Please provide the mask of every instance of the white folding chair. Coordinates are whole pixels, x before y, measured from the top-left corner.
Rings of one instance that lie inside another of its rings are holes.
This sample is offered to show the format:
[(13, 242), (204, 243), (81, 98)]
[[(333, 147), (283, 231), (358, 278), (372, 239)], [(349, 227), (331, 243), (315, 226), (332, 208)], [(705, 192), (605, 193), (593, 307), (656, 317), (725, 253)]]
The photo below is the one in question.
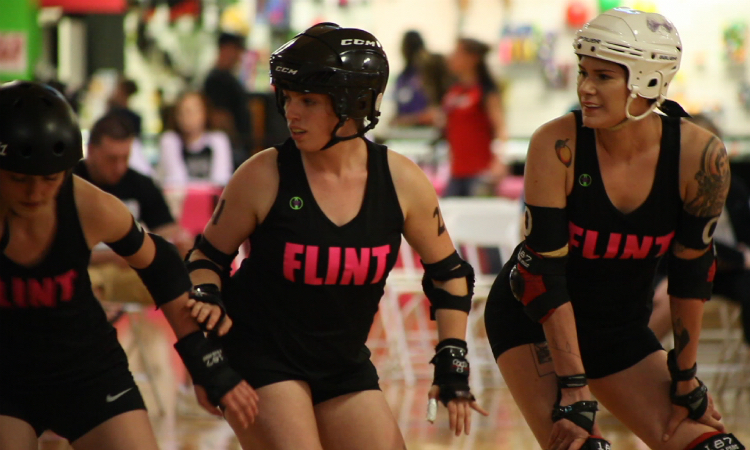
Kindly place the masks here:
[[(520, 237), (521, 207), (517, 201), (501, 198), (453, 198), (441, 199), (440, 206), (446, 228), (456, 246), (464, 258), (474, 267), (476, 275), (474, 302), (469, 318), (467, 334), (467, 342), (470, 348), (469, 359), (476, 375), (471, 382), (478, 394), (484, 389), (483, 373), (489, 371), (495, 387), (502, 384), (502, 377), (497, 367), (484, 331), (484, 309), (487, 297), (498, 273), (485, 272), (480, 249), (495, 249), (499, 251), (501, 264), (509, 258)], [(500, 267), (489, 268), (499, 271)]]

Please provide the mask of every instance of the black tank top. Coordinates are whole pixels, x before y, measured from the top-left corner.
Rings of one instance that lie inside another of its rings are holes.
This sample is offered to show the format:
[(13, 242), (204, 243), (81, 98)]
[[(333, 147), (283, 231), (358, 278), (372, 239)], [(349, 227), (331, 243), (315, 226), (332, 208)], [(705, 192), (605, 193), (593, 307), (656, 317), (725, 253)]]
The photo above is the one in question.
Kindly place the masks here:
[(300, 366), (315, 369), (335, 364), (336, 368), (365, 361), (371, 355), (364, 345), (384, 291), (385, 281), (398, 256), (404, 220), (388, 165), (386, 147), (366, 141), (368, 154), (366, 188), (360, 211), (349, 223), (339, 226), (330, 221), (315, 201), (304, 170), (300, 152), (291, 138), (278, 148), (279, 187), (276, 199), (268, 215), (251, 236), (251, 253), (233, 277), (233, 290), (227, 305), (238, 328), (243, 328), (264, 343), (264, 348)]
[(69, 175), (62, 185), (56, 201), (57, 227), (53, 241), (45, 257), (32, 267), (17, 265), (3, 253), (11, 237), (6, 226), (0, 247), (0, 382), (21, 385), (42, 385), (84, 380), (91, 375), (90, 369), (105, 364), (109, 351), (118, 347), (115, 330), (107, 321), (103, 309), (93, 294), (87, 268), (91, 252), (86, 243), (80, 223), (73, 195), (73, 177)]
[(574, 186), (566, 201), (570, 235), (569, 245), (568, 286), (579, 328), (616, 331), (625, 327), (647, 325), (652, 305), (654, 273), (659, 259), (669, 250), (683, 203), (679, 193), (680, 119), (662, 116), (662, 139), (652, 189), (645, 201), (632, 212), (625, 214), (614, 207), (606, 193), (599, 168), (594, 131), (582, 126), (581, 113), (576, 110), (577, 135)]
[(190, 152), (183, 143), (182, 154), (185, 161), (188, 176), (191, 178), (204, 180), (205, 179), (210, 179), (211, 174), (212, 152), (210, 147), (206, 146), (198, 152)]

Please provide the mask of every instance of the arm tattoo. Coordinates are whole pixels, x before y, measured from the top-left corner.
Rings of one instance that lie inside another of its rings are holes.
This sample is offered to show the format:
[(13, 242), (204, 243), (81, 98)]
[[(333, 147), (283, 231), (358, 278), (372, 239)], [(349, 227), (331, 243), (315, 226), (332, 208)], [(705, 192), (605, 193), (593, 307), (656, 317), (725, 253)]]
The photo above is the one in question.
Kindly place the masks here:
[(223, 212), (225, 204), (225, 199), (222, 199), (219, 204), (214, 213), (212, 219), (212, 224), (216, 226), (219, 220), (219, 219)]
[(687, 346), (690, 341), (690, 336), (688, 330), (684, 326), (679, 316), (673, 323), (674, 332), (675, 348), (675, 356), (679, 356), (681, 353)]
[(702, 153), (701, 166), (695, 176), (699, 188), (694, 199), (685, 204), (684, 211), (699, 217), (707, 217), (718, 216), (722, 211), (726, 194), (728, 190), (730, 181), (729, 165), (725, 148), (718, 139), (712, 136)]
[[(554, 374), (554, 367), (548, 364), (552, 362), (552, 358), (548, 347), (547, 342), (541, 342), (539, 343), (534, 343), (529, 346), (532, 352), (532, 357), (534, 360), (535, 366), (539, 377), (547, 376), (553, 374)], [(547, 363), (548, 367), (542, 367)]]
[(569, 138), (564, 140), (557, 140), (555, 144), (555, 150), (557, 157), (566, 167), (570, 167), (572, 160), (572, 152), (570, 148), (567, 144)]
[(440, 207), (436, 207), (433, 214), (433, 217), (437, 217), (438, 221), (437, 234), (439, 236), (443, 234), (446, 230), (446, 228), (441, 216), (441, 214), (439, 208)]

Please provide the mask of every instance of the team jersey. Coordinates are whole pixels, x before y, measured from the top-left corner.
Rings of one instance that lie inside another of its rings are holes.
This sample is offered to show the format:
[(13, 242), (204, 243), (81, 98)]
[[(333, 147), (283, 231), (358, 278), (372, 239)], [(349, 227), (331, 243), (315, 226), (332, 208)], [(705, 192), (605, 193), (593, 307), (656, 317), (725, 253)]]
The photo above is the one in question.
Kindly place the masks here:
[(7, 257), (4, 252), (11, 237), (6, 225), (0, 246), (0, 382), (18, 385), (46, 385), (74, 381), (87, 381), (93, 368), (108, 364), (110, 355), (117, 354), (118, 343), (115, 330), (107, 321), (105, 313), (93, 293), (87, 269), (91, 252), (86, 242), (79, 220), (73, 194), (73, 177), (69, 176), (63, 183), (57, 198), (57, 226), (51, 246), (42, 260), (30, 267), (17, 264)]
[(370, 357), (365, 343), (382, 295), (386, 279), (398, 256), (404, 219), (389, 169), (386, 147), (366, 141), (368, 155), (366, 188), (360, 211), (349, 223), (339, 226), (330, 221), (317, 204), (304, 171), (301, 155), (292, 139), (277, 147), (278, 155), (279, 187), (276, 199), (267, 216), (251, 236), (251, 253), (232, 278), (232, 290), (227, 299), (228, 312), (239, 330), (246, 330), (264, 345), (264, 350), (310, 370), (359, 364)]
[(612, 204), (604, 187), (597, 157), (594, 130), (582, 126), (581, 112), (576, 110), (577, 133), (574, 186), (567, 198), (567, 214), (570, 232), (567, 277), (569, 291), (579, 327), (591, 330), (608, 330), (613, 333), (630, 326), (647, 324), (652, 304), (654, 274), (659, 260), (670, 248), (683, 204), (679, 193), (680, 119), (661, 116), (662, 134), (660, 149), (653, 185), (647, 198), (638, 208), (627, 214), (620, 211)]
[(494, 137), (493, 125), (485, 107), (484, 97), (487, 91), (495, 88), (484, 88), (479, 84), (468, 86), (455, 83), (446, 94), (443, 100), (443, 108), (446, 114), (446, 121), (445, 136), (450, 147), (451, 157), (451, 176), (456, 177), (473, 177), (488, 169), (491, 163), (492, 157), (491, 143)]

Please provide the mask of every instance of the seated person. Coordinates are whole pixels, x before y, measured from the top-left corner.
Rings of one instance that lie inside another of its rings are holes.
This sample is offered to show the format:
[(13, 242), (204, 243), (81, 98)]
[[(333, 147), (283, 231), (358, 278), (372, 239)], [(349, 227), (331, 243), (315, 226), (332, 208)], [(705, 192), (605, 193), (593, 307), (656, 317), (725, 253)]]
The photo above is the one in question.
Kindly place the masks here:
[[(128, 161), (135, 133), (131, 123), (120, 115), (108, 114), (98, 120), (91, 129), (86, 158), (78, 162), (73, 171), (78, 176), (120, 199), (128, 208), (136, 219), (147, 227), (152, 232), (160, 235), (174, 243), (183, 254), (192, 246), (192, 237), (188, 235), (175, 223), (162, 193), (151, 179), (128, 167)], [(147, 291), (138, 281), (135, 272), (129, 269), (123, 259), (106, 247), (92, 252), (91, 265), (114, 263), (132, 278), (132, 284), (141, 287), (135, 297), (147, 302), (151, 300), (140, 296)], [(126, 293), (122, 297), (129, 297)], [(115, 270), (111, 268), (103, 270)], [(131, 284), (128, 280), (125, 284)]]
[(193, 182), (205, 182), (224, 187), (233, 173), (232, 151), (231, 144), (225, 132), (208, 130), (208, 106), (205, 96), (198, 92), (187, 92), (178, 99), (169, 126), (170, 130), (163, 134), (160, 141), (160, 158), (159, 169), (165, 188), (179, 188)]
[[(743, 329), (746, 342), (750, 345), (750, 190), (742, 179), (732, 176), (730, 185), (724, 208), (714, 231), (714, 239), (717, 255), (713, 293), (741, 304)], [(660, 340), (667, 336), (672, 329), (669, 298), (667, 294), (666, 263), (662, 260), (656, 282), (653, 309), (649, 326)], [(721, 139), (721, 134), (715, 125), (704, 115), (698, 114), (688, 119), (707, 129)]]

